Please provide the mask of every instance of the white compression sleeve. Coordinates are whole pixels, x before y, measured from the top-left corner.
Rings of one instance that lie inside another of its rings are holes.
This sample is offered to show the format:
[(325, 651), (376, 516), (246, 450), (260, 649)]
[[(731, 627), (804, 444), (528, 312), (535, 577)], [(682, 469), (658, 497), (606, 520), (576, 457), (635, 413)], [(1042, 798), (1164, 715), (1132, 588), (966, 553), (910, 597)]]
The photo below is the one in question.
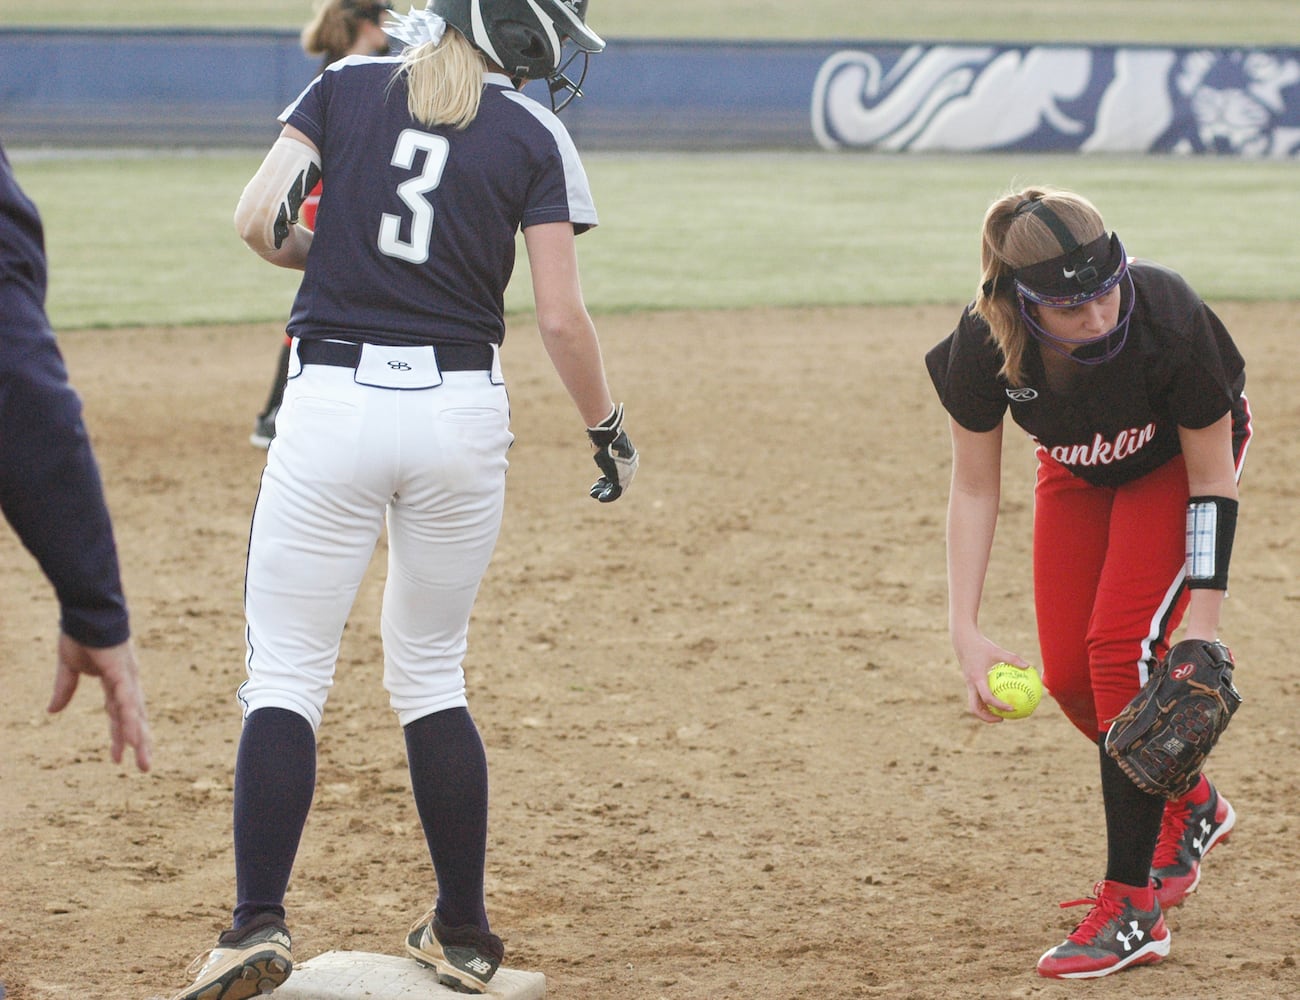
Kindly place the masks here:
[(315, 149), (293, 138), (281, 136), (274, 143), (257, 172), (244, 189), (235, 212), (234, 222), (241, 239), (253, 250), (274, 263), (292, 267), (302, 265), (296, 258), (301, 253), (305, 258), (305, 248), (311, 240), (299, 238), (296, 222), (301, 205), (321, 176), (319, 154)]

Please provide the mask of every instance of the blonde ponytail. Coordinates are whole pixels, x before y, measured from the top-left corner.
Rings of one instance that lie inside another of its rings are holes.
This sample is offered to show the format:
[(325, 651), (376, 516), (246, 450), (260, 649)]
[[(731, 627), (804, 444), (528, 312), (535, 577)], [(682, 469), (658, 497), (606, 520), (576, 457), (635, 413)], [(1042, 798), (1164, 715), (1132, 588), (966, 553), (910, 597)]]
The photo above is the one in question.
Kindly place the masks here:
[(483, 88), (483, 75), (487, 67), (484, 57), (456, 30), (449, 25), (440, 42), (428, 42), (405, 51), (395, 79), (404, 77), (407, 90), (407, 104), (410, 115), (426, 127), (447, 126), (463, 130), (477, 117)]

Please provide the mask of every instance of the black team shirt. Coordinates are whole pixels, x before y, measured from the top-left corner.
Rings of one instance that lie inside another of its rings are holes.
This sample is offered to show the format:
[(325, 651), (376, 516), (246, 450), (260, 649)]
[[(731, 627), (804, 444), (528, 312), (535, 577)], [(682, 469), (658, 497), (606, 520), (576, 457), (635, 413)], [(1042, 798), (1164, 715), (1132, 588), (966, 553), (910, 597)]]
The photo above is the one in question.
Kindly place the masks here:
[(1037, 341), (1026, 352), (1025, 384), (1013, 388), (998, 372), (1003, 362), (999, 348), (992, 342), (987, 324), (967, 306), (955, 331), (926, 353), (926, 366), (945, 409), (961, 427), (977, 432), (988, 432), (1000, 424), (1006, 412), (1049, 456), (1089, 483), (1113, 488), (1135, 480), (1161, 466), (1181, 451), (1178, 428), (1201, 429), (1232, 412), (1234, 455), (1239, 458), (1250, 436), (1250, 415), (1244, 392), (1244, 360), (1220, 320), (1177, 273), (1150, 262), (1132, 261), (1128, 269), (1134, 284), (1123, 284), (1122, 316), (1132, 295), (1136, 299), (1124, 348), (1111, 361), (1095, 365), (1075, 364), (1071, 384), (1065, 388), (1049, 385)]

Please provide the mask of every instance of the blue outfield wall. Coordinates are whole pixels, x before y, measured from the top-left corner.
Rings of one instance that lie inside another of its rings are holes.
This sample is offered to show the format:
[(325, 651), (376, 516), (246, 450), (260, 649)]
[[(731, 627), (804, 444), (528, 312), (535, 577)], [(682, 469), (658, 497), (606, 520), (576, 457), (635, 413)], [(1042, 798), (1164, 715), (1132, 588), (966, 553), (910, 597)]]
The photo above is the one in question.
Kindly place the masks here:
[[(563, 115), (580, 148), (615, 150), (851, 149), (899, 152), (1001, 151), (1217, 154), (1259, 158), (1300, 158), (1300, 49), (852, 42), (748, 42), (614, 39), (592, 62), (583, 97)], [(275, 117), (315, 75), (317, 63), (300, 52), (296, 33), (284, 31), (145, 31), (12, 29), (0, 32), (0, 137), (6, 144), (89, 145), (264, 146), (276, 133)]]

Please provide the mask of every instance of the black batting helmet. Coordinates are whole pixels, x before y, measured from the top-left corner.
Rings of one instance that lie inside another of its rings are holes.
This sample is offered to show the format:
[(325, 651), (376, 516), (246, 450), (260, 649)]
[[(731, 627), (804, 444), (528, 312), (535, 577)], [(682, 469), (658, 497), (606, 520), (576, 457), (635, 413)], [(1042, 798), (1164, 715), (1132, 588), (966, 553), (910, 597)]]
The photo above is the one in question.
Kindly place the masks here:
[[(581, 94), (580, 85), (586, 74), (586, 61), (589, 55), (603, 51), (606, 42), (584, 23), (588, 0), (429, 0), (425, 9), (437, 14), (458, 30), (480, 51), (514, 78), (547, 80), (551, 90), (553, 107), (558, 110)], [(581, 71), (575, 83), (566, 74), (567, 67), (579, 56), (583, 57)], [(566, 61), (564, 50), (567, 40), (578, 49)]]

